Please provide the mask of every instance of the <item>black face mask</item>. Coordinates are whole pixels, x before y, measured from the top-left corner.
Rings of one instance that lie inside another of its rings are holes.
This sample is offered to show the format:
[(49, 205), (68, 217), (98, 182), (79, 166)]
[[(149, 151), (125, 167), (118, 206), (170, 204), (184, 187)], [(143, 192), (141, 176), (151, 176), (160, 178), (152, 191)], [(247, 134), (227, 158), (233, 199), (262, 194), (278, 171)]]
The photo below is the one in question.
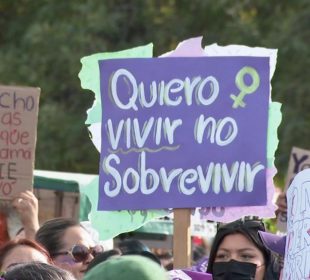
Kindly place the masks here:
[(257, 265), (252, 263), (244, 262), (240, 262), (233, 260), (232, 260), (228, 262), (215, 262), (213, 265), (213, 280), (254, 280), (255, 278), (256, 271)]

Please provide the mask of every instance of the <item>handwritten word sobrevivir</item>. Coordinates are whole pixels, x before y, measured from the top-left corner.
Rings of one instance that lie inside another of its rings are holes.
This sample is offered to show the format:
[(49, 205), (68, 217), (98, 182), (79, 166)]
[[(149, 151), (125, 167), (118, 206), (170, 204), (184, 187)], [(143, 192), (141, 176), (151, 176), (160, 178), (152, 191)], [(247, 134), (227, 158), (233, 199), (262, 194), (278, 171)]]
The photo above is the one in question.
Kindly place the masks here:
[[(260, 171), (264, 170), (263, 164), (256, 164), (252, 166), (248, 163), (244, 162), (234, 162), (233, 165), (228, 167), (225, 163), (223, 164), (211, 162), (205, 169), (200, 164), (195, 168), (188, 169), (178, 168), (167, 171), (165, 167), (162, 167), (158, 170), (146, 167), (146, 152), (141, 152), (138, 165), (140, 168), (137, 170), (131, 167), (127, 168), (124, 174), (120, 174), (117, 169), (117, 165), (121, 163), (120, 159), (116, 154), (111, 154), (104, 159), (103, 164), (103, 169), (109, 179), (104, 185), (105, 193), (110, 197), (116, 197), (120, 192), (122, 187), (125, 192), (129, 194), (133, 194), (140, 190), (143, 194), (148, 195), (153, 194), (158, 188), (160, 184), (165, 192), (169, 193), (172, 184), (178, 182), (179, 190), (183, 195), (190, 195), (199, 190), (203, 195), (211, 191), (218, 194), (221, 190), (221, 184), (223, 187), (223, 192), (230, 193), (234, 188), (241, 192), (251, 192), (253, 189), (255, 177)], [(110, 176), (112, 177), (110, 181)]]

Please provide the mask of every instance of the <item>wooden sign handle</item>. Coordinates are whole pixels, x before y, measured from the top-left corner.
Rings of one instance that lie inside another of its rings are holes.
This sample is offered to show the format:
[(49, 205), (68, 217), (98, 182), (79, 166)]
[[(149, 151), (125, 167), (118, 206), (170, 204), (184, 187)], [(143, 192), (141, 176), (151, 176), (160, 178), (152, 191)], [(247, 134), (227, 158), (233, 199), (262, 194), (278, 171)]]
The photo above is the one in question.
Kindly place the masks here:
[(191, 227), (190, 229), (191, 224), (190, 220), (191, 214), (191, 209), (186, 208), (184, 209), (174, 209), (174, 225), (173, 246), (173, 250), (174, 266), (173, 264), (174, 269), (187, 268), (191, 267)]

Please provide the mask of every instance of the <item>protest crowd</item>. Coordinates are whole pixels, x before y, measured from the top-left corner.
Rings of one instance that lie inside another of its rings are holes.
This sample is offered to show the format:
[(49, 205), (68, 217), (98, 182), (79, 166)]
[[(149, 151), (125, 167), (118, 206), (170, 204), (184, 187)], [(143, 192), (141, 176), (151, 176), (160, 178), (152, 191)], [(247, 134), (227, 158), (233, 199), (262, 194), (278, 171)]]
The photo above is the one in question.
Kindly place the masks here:
[(0, 280), (305, 280), (310, 279), (310, 153), (306, 126), (310, 122), (307, 106), (309, 87), (304, 79), (309, 60), (309, 1), (212, 1), (99, 1), (15, 1), (5, 0), (0, 3), (0, 205)]
[[(0, 267), (3, 279), (7, 280), (46, 279), (62, 279), (67, 280), (80, 279), (104, 279), (108, 280), (117, 279), (139, 279), (143, 280), (186, 279), (279, 279), (283, 263), (283, 256), (272, 251), (265, 246), (260, 233), (265, 231), (265, 225), (261, 220), (251, 217), (224, 224), (219, 224), (217, 233), (214, 239), (209, 253), (203, 251), (196, 262), (201, 264), (190, 267), (180, 270), (173, 270), (173, 255), (171, 264), (160, 260), (160, 255), (153, 252), (141, 241), (130, 238), (121, 241), (114, 249), (104, 250), (103, 246), (95, 243), (88, 231), (78, 222), (72, 219), (60, 218), (50, 219), (40, 226), (38, 220), (38, 201), (32, 192), (27, 191), (20, 194), (12, 201), (12, 205), (17, 212), (23, 225), (14, 236), (9, 237), (8, 232), (2, 236), (0, 252)], [(277, 202), (286, 212), (286, 205), (281, 194)], [(189, 274), (193, 278), (186, 278)]]
[[(239, 53), (239, 47), (230, 46), (228, 50), (208, 45), (205, 51), (201, 49), (201, 37), (183, 41), (170, 55), (177, 53), (176, 58), (116, 59), (98, 60), (102, 100), (105, 109), (99, 115), (102, 123), (90, 124), (91, 138), (100, 153), (100, 173), (77, 192), (87, 197), (92, 206), (85, 210), (87, 204), (80, 203), (80, 211), (86, 212), (86, 219), (57, 215), (39, 222), (40, 211), (44, 210), (45, 204), (40, 206), (32, 187), (36, 115), (38, 111), (39, 89), (1, 86), (3, 100), (0, 104), (4, 139), (1, 150), (5, 161), (2, 165), (5, 180), (1, 182), (0, 213), (0, 262), (1, 280), (47, 279), (106, 280), (208, 280), (238, 279), (243, 280), (304, 279), (308, 272), (307, 257), (309, 225), (306, 213), (309, 202), (307, 170), (299, 170), (286, 192), (274, 192), (273, 177), (276, 172), (274, 165), (274, 154), (277, 142), (276, 131), (281, 119), (280, 104), (269, 100), (270, 89), (269, 85), (275, 66), (276, 50), (248, 48), (252, 56), (243, 57), (232, 56), (233, 51)], [(157, 248), (130, 234), (130, 230), (136, 229), (156, 219), (173, 220), (173, 246), (169, 248)], [(274, 217), (277, 208), (277, 214), (287, 217), (287, 238), (269, 233), (262, 218)], [(192, 219), (205, 227), (209, 221), (216, 225), (216, 234), (210, 239), (204, 239), (207, 229), (200, 235), (189, 234)], [(152, 100), (147, 102), (143, 83), (138, 84), (138, 79), (150, 83)], [(229, 94), (230, 81), (234, 81), (241, 95)], [(89, 57), (84, 58), (80, 77), (83, 85), (87, 63)], [(204, 55), (213, 53), (215, 49), (222, 54), (231, 56), (225, 59)], [(293, 157), (298, 165), (309, 156), (297, 156), (296, 151)], [(112, 247), (103, 246), (108, 236), (115, 239)], [(214, 74), (203, 79), (198, 75), (209, 71)], [(199, 57), (186, 57), (193, 49)], [(245, 84), (245, 75), (252, 79), (250, 86)], [(255, 125), (255, 137), (247, 137)], [(128, 90), (130, 98), (124, 100), (123, 93)], [(251, 94), (252, 98), (243, 101), (244, 94)], [(100, 241), (103, 228), (108, 235)], [(174, 72), (177, 67), (180, 78), (176, 80)], [(205, 117), (206, 110), (217, 117)], [(158, 86), (165, 89), (153, 95)], [(221, 68), (230, 70), (223, 76)], [(171, 94), (180, 94), (175, 100)], [(164, 84), (163, 77), (170, 82)], [(95, 140), (105, 141), (103, 145)], [(220, 116), (224, 112), (230, 116)], [(209, 96), (203, 93), (210, 90)], [(144, 68), (152, 71), (140, 71)], [(32, 148), (23, 148), (29, 144)], [(11, 126), (18, 126), (12, 131)], [(152, 129), (154, 137), (150, 137)]]
[[(95, 96), (97, 104), (103, 103), (104, 110), (91, 108), (87, 113), (98, 121), (90, 125), (91, 139), (100, 153), (99, 173), (83, 186), (78, 187), (76, 200), (80, 200), (80, 213), (85, 212), (84, 219), (70, 215), (53, 215), (51, 219), (39, 219), (41, 211), (46, 209), (33, 192), (33, 171), (36, 123), (40, 90), (36, 88), (0, 86), (2, 138), (1, 188), (0, 207), (0, 262), (1, 280), (47, 279), (106, 280), (208, 280), (240, 279), (247, 280), (301, 279), (310, 274), (307, 258), (310, 232), (307, 212), (309, 204), (308, 184), (310, 176), (308, 169), (290, 167), (295, 170), (284, 191), (275, 192), (273, 178), (276, 172), (274, 161), (277, 144), (277, 129), (281, 119), (280, 103), (270, 101), (270, 81), (276, 64), (276, 50), (245, 47), (249, 56), (233, 56), (245, 46), (223, 48), (213, 45), (201, 48), (201, 36), (183, 41), (176, 49), (165, 55), (178, 57), (160, 58), (107, 59), (111, 54), (94, 62), (91, 56), (82, 58), (81, 83), (83, 87), (89, 76), (96, 77), (100, 90)], [(173, 221), (173, 247), (155, 247), (160, 238), (154, 236), (153, 244), (130, 233), (153, 221), (166, 220)], [(275, 214), (287, 218), (287, 237), (270, 233), (262, 218), (274, 218)], [(309, 157), (301, 151), (293, 149), (293, 162), (297, 167)], [(212, 239), (206, 227), (209, 222), (217, 226)], [(199, 234), (189, 231), (192, 223), (203, 227)], [(147, 100), (144, 86), (149, 83), (151, 100)], [(102, 245), (109, 238), (114, 239), (111, 247)], [(231, 88), (240, 90), (240, 95), (230, 94)], [(88, 63), (95, 63), (98, 76)], [(213, 73), (202, 79), (200, 75), (207, 72)], [(83, 196), (88, 199), (89, 204), (81, 203)], [(242, 100), (246, 94), (252, 94), (250, 99)], [(250, 78), (250, 83), (246, 84), (246, 77)], [(187, 57), (193, 53), (198, 57)], [(63, 194), (61, 200), (66, 203)], [(228, 69), (224, 74), (221, 69)], [(124, 92), (129, 92), (125, 99)]]

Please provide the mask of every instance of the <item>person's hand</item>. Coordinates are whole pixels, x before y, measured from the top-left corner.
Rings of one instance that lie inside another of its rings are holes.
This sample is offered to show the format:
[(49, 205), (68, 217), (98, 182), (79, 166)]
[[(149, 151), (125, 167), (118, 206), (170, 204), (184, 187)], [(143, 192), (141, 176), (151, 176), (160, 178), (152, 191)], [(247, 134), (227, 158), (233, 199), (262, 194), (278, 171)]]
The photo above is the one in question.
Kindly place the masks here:
[(38, 214), (38, 201), (33, 192), (29, 191), (24, 191), (26, 192), (22, 192), (13, 200), (12, 204), (15, 208), (18, 213), (24, 229), (25, 234), (25, 238), (32, 239), (34, 239), (35, 234), (39, 227)]

